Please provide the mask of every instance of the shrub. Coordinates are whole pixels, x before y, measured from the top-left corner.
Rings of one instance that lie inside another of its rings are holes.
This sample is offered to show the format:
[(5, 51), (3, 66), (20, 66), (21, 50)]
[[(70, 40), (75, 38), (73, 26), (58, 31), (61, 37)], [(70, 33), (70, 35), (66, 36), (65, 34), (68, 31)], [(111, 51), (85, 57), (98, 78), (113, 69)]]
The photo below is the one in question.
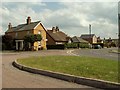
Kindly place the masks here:
[(47, 49), (64, 49), (66, 47), (63, 45), (47, 45)]
[(2, 46), (3, 50), (12, 50), (13, 46), (13, 40), (12, 36), (8, 35), (3, 35), (2, 38), (2, 44), (3, 42)]
[(27, 50), (34, 50), (32, 49), (34, 48), (29, 48), (29, 44), (28, 43), (32, 44), (31, 45), (31, 47), (33, 47), (34, 43), (34, 42), (39, 41), (43, 40), (42, 39), (42, 36), (39, 34), (34, 34), (30, 35), (26, 35), (24, 38), (24, 44), (25, 42), (24, 49)]
[(79, 43), (79, 47), (82, 48), (89, 48), (89, 44), (87, 43)]
[(65, 46), (65, 48), (77, 48), (78, 46), (78, 44), (76, 43), (66, 43)]
[(5, 50), (6, 48), (6, 44), (4, 43), (2, 43), (2, 50)]

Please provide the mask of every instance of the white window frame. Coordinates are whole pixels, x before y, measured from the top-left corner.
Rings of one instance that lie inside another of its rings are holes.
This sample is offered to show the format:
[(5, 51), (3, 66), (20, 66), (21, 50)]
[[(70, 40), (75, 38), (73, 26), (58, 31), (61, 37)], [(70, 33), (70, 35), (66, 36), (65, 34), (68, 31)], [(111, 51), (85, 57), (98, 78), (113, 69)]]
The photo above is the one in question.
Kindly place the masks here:
[(41, 34), (41, 31), (38, 31), (38, 34)]

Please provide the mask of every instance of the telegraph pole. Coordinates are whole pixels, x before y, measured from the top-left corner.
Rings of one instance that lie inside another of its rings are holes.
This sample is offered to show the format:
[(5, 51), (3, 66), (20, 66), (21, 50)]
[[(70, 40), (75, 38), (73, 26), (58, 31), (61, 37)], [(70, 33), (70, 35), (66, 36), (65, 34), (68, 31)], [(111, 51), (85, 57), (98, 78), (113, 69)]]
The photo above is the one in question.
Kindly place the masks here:
[(89, 24), (89, 33), (91, 36), (91, 24)]

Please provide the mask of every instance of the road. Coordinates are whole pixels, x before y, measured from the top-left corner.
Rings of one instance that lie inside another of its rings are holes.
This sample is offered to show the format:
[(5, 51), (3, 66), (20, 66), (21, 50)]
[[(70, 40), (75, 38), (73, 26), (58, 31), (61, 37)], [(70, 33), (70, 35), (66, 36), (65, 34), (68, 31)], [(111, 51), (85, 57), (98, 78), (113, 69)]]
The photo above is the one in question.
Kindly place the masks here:
[(41, 56), (50, 55), (67, 55), (66, 50), (42, 50), (44, 51), (30, 52), (21, 52), (11, 53), (7, 53), (1, 54), (2, 56), (2, 88), (94, 88), (92, 87), (91, 87), (83, 85), (77, 84), (70, 82), (65, 81), (53, 78), (41, 75), (29, 73), (24, 71), (22, 71), (12, 66), (12, 62), (17, 59), (19, 58), (23, 58), (33, 56), (39, 56), (43, 55)]
[(102, 49), (78, 49), (74, 50), (71, 52), (73, 55), (82, 56), (97, 57), (100, 58), (104, 58), (112, 60), (118, 60), (118, 57), (120, 54), (115, 53), (111, 53), (108, 51), (113, 50), (117, 50), (117, 48), (104, 48)]

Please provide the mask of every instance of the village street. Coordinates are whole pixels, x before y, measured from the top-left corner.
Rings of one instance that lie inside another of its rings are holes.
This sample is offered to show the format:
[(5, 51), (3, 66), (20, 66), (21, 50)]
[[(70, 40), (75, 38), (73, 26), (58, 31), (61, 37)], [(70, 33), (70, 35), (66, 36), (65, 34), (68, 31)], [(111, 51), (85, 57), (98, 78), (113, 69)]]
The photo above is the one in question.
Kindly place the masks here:
[[(5, 53), (1, 54), (2, 56), (2, 88), (91, 88), (91, 87), (83, 85), (77, 84), (70, 82), (65, 81), (53, 78), (41, 75), (34, 74), (23, 71), (20, 70), (12, 66), (12, 62), (17, 59), (20, 58), (28, 57), (33, 56), (38, 56), (55, 55), (70, 55), (70, 53), (66, 53), (71, 50), (42, 50), (44, 51), (27, 52), (21, 52)], [(80, 50), (76, 50), (71, 53), (75, 53), (81, 55), (96, 56), (98, 57), (100, 53), (104, 56), (101, 57), (105, 57), (104, 53), (107, 53), (107, 51), (110, 49), (104, 49), (98, 50), (99, 49), (93, 50), (95, 49), (88, 50), (90, 49), (82, 50), (78, 49)], [(110, 56), (110, 58), (117, 59), (118, 54), (111, 53), (110, 55), (106, 56), (106, 57), (106, 58)], [(102, 50), (106, 51), (103, 53), (103, 51)]]
[(49, 55), (66, 55), (66, 50), (50, 50), (48, 51), (29, 52), (25, 52), (17, 53), (2, 54), (2, 88), (90, 88), (90, 87), (78, 84), (77, 84), (70, 82), (65, 81), (53, 78), (41, 75), (34, 74), (23, 71), (20, 70), (12, 66), (12, 62), (18, 58), (20, 58), (32, 56)]
[(78, 49), (71, 52), (73, 55), (80, 56), (88, 56), (93, 57), (104, 58), (112, 60), (118, 60), (118, 58), (119, 54), (117, 53), (110, 53), (111, 50), (116, 50), (119, 48), (104, 48), (102, 49), (82, 49), (80, 50)]

